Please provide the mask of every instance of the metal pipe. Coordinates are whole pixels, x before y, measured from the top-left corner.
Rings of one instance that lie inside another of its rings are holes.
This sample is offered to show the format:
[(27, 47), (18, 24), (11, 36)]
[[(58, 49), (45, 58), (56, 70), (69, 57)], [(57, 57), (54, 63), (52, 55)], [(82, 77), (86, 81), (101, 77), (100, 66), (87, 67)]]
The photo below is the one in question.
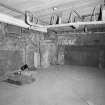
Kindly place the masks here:
[(8, 15), (1, 13), (0, 14), (0, 22), (2, 22), (14, 25), (26, 28), (27, 28), (31, 27), (24, 22), (25, 21), (20, 20)]
[(61, 27), (70, 26), (74, 26), (75, 28), (75, 26), (88, 25), (94, 25), (105, 24), (105, 21), (91, 21), (89, 22), (77, 22), (71, 23), (61, 24), (51, 25), (47, 25), (46, 28), (52, 28)]
[(31, 25), (26, 24), (23, 20), (17, 19), (11, 16), (1, 13), (0, 14), (0, 22), (1, 22), (14, 25), (17, 26), (25, 28), (28, 28), (34, 30), (45, 32), (47, 32), (47, 28), (43, 27), (45, 26), (39, 25), (37, 24), (31, 27), (29, 26)]

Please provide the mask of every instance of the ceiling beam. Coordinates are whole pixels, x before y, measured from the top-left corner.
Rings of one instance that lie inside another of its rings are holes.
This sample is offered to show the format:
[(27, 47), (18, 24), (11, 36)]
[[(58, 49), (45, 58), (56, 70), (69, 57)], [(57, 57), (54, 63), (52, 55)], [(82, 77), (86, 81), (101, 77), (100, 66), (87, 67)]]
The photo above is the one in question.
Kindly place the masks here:
[(0, 22), (1, 22), (14, 25), (17, 26), (30, 29), (37, 31), (43, 32), (47, 32), (47, 28), (40, 25), (37, 25), (37, 24), (31, 27), (29, 26), (31, 25), (27, 25), (23, 20), (17, 19), (11, 16), (1, 13), (0, 14)]
[(1, 13), (0, 14), (0, 22), (4, 22), (5, 23), (14, 25), (26, 28), (29, 28), (29, 24), (28, 26), (24, 21), (20, 20), (8, 15)]
[(72, 27), (70, 26), (78, 27), (82, 25), (84, 26), (89, 25), (94, 25), (105, 24), (105, 21), (92, 21), (88, 22), (77, 22), (71, 23), (61, 24), (51, 25), (47, 25), (46, 28), (58, 28), (56, 27), (60, 28), (58, 27), (64, 27), (68, 26)]

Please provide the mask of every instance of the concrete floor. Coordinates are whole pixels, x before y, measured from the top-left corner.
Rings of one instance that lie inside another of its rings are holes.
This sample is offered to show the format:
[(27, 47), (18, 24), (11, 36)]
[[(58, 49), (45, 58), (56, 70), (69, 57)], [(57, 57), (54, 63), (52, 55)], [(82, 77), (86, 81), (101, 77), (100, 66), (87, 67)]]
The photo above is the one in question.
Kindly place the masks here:
[(0, 105), (105, 105), (105, 72), (101, 70), (94, 68), (85, 67), (73, 66), (53, 66), (46, 69), (42, 69), (35, 71), (35, 76), (36, 80), (34, 83), (21, 86), (18, 86), (11, 84), (3, 82), (0, 82)]

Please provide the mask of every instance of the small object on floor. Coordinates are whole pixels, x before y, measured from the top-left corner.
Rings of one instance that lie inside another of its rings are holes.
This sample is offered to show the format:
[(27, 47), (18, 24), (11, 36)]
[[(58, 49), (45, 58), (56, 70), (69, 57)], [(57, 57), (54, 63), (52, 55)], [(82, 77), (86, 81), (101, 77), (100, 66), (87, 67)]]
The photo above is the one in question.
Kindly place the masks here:
[(5, 82), (6, 82), (17, 85), (22, 85), (21, 81), (15, 81), (11, 79), (6, 79)]
[(26, 64), (22, 66), (21, 65), (20, 70), (23, 71), (27, 70), (31, 71), (35, 71), (37, 68), (33, 66), (31, 67), (30, 67)]
[(12, 76), (10, 77), (4, 81), (15, 85), (20, 85), (29, 84), (33, 83), (35, 80), (35, 78), (29, 77), (23, 76), (25, 77), (18, 77), (20, 76), (16, 77), (14, 76), (13, 78)]
[(6, 82), (11, 83), (17, 85), (21, 85), (33, 83), (35, 81), (35, 77), (33, 77), (33, 71), (21, 71), (20, 74), (17, 70), (16, 72), (10, 73), (5, 81)]
[(37, 68), (33, 66), (29, 68), (29, 71), (36, 71), (37, 69)]
[(25, 65), (23, 65), (20, 69), (23, 71), (30, 68), (28, 66), (26, 63)]
[(17, 70), (13, 72), (7, 74), (6, 77), (7, 77), (5, 81), (9, 83), (15, 84), (18, 85), (29, 84), (35, 81), (35, 77), (33, 76), (34, 72), (35, 68), (33, 68), (34, 70), (30, 70), (29, 66), (26, 64), (22, 66), (21, 65), (20, 69)]

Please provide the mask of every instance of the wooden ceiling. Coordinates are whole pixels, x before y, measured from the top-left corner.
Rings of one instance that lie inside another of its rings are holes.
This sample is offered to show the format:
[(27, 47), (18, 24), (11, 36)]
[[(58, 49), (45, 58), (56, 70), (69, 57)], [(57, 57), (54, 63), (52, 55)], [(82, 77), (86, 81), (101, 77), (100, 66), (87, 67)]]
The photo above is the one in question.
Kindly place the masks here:
[[(53, 8), (58, 8), (54, 12), (60, 15), (61, 15), (64, 20), (68, 19), (68, 17), (70, 14), (71, 9), (73, 8), (78, 11), (78, 12), (80, 15), (84, 15), (91, 14), (95, 6), (99, 5), (104, 3), (104, 0), (0, 0), (0, 13), (3, 13), (14, 16), (15, 17), (20, 19), (24, 19), (24, 14), (26, 10), (30, 11), (34, 13), (36, 17), (38, 17), (40, 21), (39, 20), (39, 24), (49, 24), (50, 18), (53, 12)], [(97, 8), (97, 12), (99, 12), (98, 10)]]

